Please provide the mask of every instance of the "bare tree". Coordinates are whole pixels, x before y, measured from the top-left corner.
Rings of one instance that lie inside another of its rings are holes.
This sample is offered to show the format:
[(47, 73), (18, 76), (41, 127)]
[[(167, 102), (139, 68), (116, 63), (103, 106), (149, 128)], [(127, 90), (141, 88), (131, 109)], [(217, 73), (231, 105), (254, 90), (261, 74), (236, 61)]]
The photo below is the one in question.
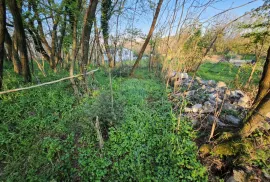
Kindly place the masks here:
[(134, 64), (130, 73), (130, 76), (132, 76), (140, 61), (149, 42), (151, 38), (154, 31), (155, 27), (158, 17), (163, 1), (164, 0), (159, 0), (155, 13), (150, 29), (146, 39), (140, 51), (137, 59), (136, 60), (135, 64)]

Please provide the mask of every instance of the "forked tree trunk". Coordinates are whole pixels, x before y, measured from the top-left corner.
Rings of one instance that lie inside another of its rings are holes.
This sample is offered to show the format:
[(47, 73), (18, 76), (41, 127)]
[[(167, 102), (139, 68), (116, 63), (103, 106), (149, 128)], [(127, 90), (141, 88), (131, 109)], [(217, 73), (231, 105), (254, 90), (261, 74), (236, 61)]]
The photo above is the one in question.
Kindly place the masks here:
[(5, 39), (6, 23), (6, 19), (5, 0), (0, 0), (0, 91), (2, 88), (3, 72), (4, 53), (4, 45)]
[(9, 8), (13, 17), (14, 25), (16, 32), (15, 30), (18, 46), (18, 48), (20, 55), (22, 66), (22, 74), (24, 77), (25, 82), (31, 82), (31, 76), (29, 64), (26, 42), (26, 38), (24, 29), (23, 24), (22, 17), (20, 13), (20, 11), (17, 5), (17, 1), (15, 0), (9, 0), (8, 2)]
[(138, 65), (143, 55), (152, 35), (154, 31), (155, 27), (158, 17), (163, 1), (164, 0), (159, 0), (155, 13), (150, 29), (147, 37), (140, 51), (137, 59), (136, 60), (135, 64), (134, 64), (130, 73), (130, 77), (131, 76), (135, 73), (134, 72)]

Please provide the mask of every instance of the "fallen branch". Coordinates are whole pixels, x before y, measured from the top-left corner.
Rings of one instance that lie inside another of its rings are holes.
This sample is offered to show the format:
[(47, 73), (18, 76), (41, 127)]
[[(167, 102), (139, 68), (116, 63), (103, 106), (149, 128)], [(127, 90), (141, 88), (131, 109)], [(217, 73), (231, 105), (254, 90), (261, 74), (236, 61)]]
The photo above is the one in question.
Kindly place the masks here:
[[(34, 88), (43, 86), (52, 84), (60, 82), (66, 80), (77, 77), (85, 75), (83, 74), (79, 74), (77, 75), (76, 75), (68, 77), (62, 78), (58, 80), (50, 81), (52, 82), (47, 82), (40, 84), (28, 87), (14, 89), (0, 92), (0, 95), (8, 93), (15, 92), (19, 91), (26, 90)], [(87, 75), (92, 74), (100, 69), (96, 69), (91, 71), (90, 71), (85, 74)]]

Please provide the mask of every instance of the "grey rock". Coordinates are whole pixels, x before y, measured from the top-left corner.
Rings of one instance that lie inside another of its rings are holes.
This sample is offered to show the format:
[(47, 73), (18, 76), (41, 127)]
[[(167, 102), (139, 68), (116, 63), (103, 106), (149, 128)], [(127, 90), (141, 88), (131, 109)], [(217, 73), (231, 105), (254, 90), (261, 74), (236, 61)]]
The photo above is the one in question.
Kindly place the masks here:
[(193, 90), (186, 92), (185, 95), (188, 96), (193, 96), (194, 95), (196, 91), (194, 90)]
[(268, 179), (270, 180), (270, 174), (265, 171), (263, 171), (264, 176)]
[(218, 95), (215, 93), (211, 93), (213, 94), (209, 94), (209, 98), (212, 99), (216, 99)]
[(223, 104), (223, 109), (226, 110), (237, 110), (237, 106), (226, 102)]
[(214, 108), (211, 103), (212, 102), (207, 101), (204, 103), (203, 110), (202, 109), (201, 113), (209, 113), (214, 112)]
[(213, 80), (209, 80), (208, 82), (208, 86), (209, 85), (213, 86), (217, 83)]
[(231, 123), (237, 125), (239, 125), (240, 121), (240, 119), (232, 115), (226, 115), (225, 120), (226, 120)]
[(211, 93), (216, 91), (216, 89), (212, 87), (207, 87), (207, 91)]
[(212, 115), (208, 115), (208, 117), (207, 118), (209, 123), (212, 124), (213, 124), (214, 121), (216, 121), (218, 126), (220, 127), (224, 127), (227, 126), (227, 125), (220, 121), (220, 119)]
[(215, 107), (217, 103), (214, 99), (209, 99), (208, 101)]
[(176, 74), (177, 77), (181, 79), (188, 79), (189, 77), (187, 73), (184, 73), (180, 72)]
[(202, 108), (202, 104), (196, 104), (192, 107), (192, 111), (196, 113), (197, 112), (199, 112)]
[(234, 177), (235, 176), (233, 176), (229, 177), (226, 181), (227, 182), (237, 182)]

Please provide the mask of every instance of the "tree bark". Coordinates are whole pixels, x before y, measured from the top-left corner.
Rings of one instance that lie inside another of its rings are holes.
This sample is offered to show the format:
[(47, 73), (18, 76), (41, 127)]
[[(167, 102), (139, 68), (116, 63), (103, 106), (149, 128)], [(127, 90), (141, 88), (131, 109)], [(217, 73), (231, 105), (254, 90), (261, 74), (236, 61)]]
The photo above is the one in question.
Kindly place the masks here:
[(104, 45), (108, 60), (109, 64), (110, 67), (112, 68), (114, 66), (113, 59), (109, 45), (109, 26), (108, 22), (109, 22), (111, 16), (110, 12), (112, 1), (110, 0), (102, 0), (102, 5), (101, 12), (102, 10), (101, 19), (101, 24), (103, 37), (104, 41)]
[(83, 27), (81, 43), (82, 59), (81, 65), (80, 69), (81, 73), (86, 73), (86, 68), (88, 60), (89, 45), (90, 35), (92, 27), (93, 22), (95, 18), (95, 14), (97, 5), (98, 4), (98, 0), (91, 0), (86, 13), (84, 17), (84, 23)]
[[(76, 59), (77, 49), (77, 25), (78, 19), (75, 13), (70, 9), (68, 9), (69, 14), (70, 18), (70, 21), (72, 33), (72, 53), (70, 63), (70, 67), (69, 72), (70, 76), (73, 76), (74, 74), (74, 67)], [(74, 93), (77, 97), (79, 95), (79, 91), (75, 81), (74, 78), (72, 78), (70, 79), (74, 92)], [(77, 10), (79, 10), (81, 6), (82, 1), (80, 0), (75, 0), (77, 3), (77, 7), (76, 5)]]
[(163, 1), (164, 0), (159, 0), (155, 13), (150, 29), (147, 37), (140, 51), (137, 59), (136, 60), (135, 64), (134, 64), (130, 73), (130, 77), (131, 76), (135, 73), (134, 72), (138, 65), (143, 55), (152, 35), (154, 31), (155, 27), (158, 17)]
[(0, 0), (0, 90), (2, 89), (3, 75), (3, 70), (4, 54), (4, 50), (5, 52), (4, 47), (5, 38), (6, 24), (6, 11), (5, 0)]
[(10, 56), (10, 58), (13, 64), (13, 68), (15, 73), (20, 74), (21, 74), (21, 64), (18, 53), (17, 52), (14, 47), (14, 45), (10, 35), (7, 30), (6, 28), (5, 35), (5, 41), (8, 52), (8, 53)]
[(31, 75), (30, 70), (28, 57), (27, 50), (26, 38), (23, 24), (22, 17), (20, 13), (20, 11), (16, 3), (18, 2), (15, 0), (9, 0), (8, 3), (9, 8), (13, 17), (14, 25), (16, 32), (15, 30), (18, 46), (18, 48), (20, 55), (22, 66), (22, 74), (24, 78), (25, 82), (31, 82)]
[(266, 61), (264, 65), (263, 74), (262, 72), (262, 77), (259, 83), (259, 89), (256, 97), (253, 103), (254, 107), (256, 107), (265, 96), (269, 93), (270, 85), (270, 45), (267, 52), (267, 54)]
[(100, 56), (98, 56), (102, 59), (98, 61), (104, 66), (105, 65), (104, 61), (104, 57), (102, 48), (100, 43), (99, 32), (96, 21), (94, 21), (95, 35), (96, 42), (97, 44), (97, 48), (99, 52)]

